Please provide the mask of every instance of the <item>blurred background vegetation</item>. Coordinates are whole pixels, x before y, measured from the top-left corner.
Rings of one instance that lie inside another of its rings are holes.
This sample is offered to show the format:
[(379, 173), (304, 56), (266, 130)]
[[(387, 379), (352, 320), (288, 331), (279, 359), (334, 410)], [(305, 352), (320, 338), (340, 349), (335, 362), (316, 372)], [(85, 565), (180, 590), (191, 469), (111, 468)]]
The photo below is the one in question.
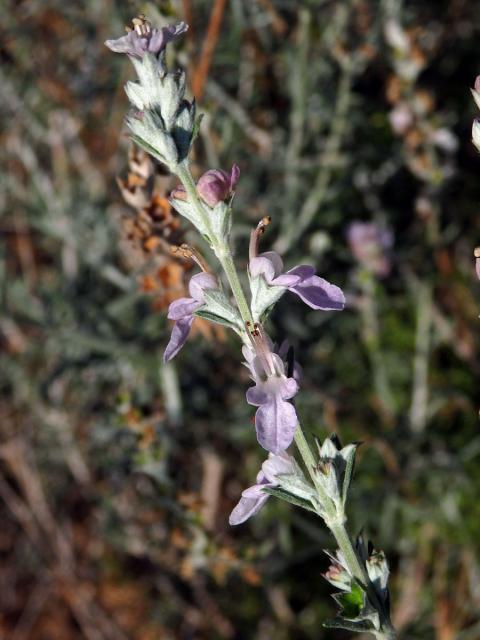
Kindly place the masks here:
[[(124, 26), (141, 10), (155, 23), (187, 19), (191, 29), (176, 50), (205, 115), (195, 152), (196, 172), (237, 162), (243, 171), (234, 204), (237, 260), (245, 265), (249, 229), (265, 213), (273, 218), (262, 245), (283, 251), (288, 267), (304, 260), (347, 292), (349, 307), (338, 316), (312, 312), (289, 296), (280, 302), (270, 322), (275, 339), (290, 338), (304, 371), (298, 407), (310, 434), (338, 433), (344, 441), (363, 440), (350, 505), (351, 530), (364, 530), (391, 561), (393, 617), (403, 639), (475, 640), (480, 637), (479, 491), (480, 487), (478, 408), (480, 283), (475, 279), (472, 254), (479, 237), (480, 162), (469, 138), (475, 107), (468, 90), (480, 69), (480, 6), (468, 0), (405, 1), (395, 0), (180, 0), (153, 4), (104, 0), (2, 0), (0, 90), (0, 302), (0, 637), (7, 640), (312, 639), (350, 637), (320, 627), (335, 611), (322, 575), (329, 564), (321, 549), (333, 547), (319, 519), (272, 500), (258, 517), (237, 529), (228, 527), (228, 515), (243, 488), (251, 484), (262, 458), (244, 395), (248, 383), (236, 339), (197, 322), (196, 335), (173, 364), (164, 368), (161, 358), (170, 330), (164, 314), (169, 301), (182, 294), (190, 268), (164, 251), (172, 237), (196, 238), (170, 211), (166, 196), (175, 183), (131, 153), (122, 121), (128, 104), (121, 86), (134, 73), (126, 58), (107, 51), (102, 41), (122, 34)], [(346, 234), (353, 220), (373, 222), (394, 234), (383, 277), (353, 255)]]

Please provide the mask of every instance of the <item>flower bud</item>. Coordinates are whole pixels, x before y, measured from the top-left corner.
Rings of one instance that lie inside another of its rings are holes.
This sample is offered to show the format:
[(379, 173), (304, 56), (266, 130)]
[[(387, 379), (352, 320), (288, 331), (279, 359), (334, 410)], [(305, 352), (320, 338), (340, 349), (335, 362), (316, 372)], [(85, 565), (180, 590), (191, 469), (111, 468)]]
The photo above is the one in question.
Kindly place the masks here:
[(239, 178), (240, 170), (235, 163), (232, 167), (230, 174), (222, 170), (210, 170), (201, 176), (197, 184), (198, 194), (209, 207), (213, 208), (220, 202), (224, 201), (232, 195)]
[(376, 588), (382, 593), (386, 590), (388, 582), (389, 572), (389, 567), (385, 555), (382, 551), (378, 552), (374, 550), (366, 562), (366, 565), (369, 578)]

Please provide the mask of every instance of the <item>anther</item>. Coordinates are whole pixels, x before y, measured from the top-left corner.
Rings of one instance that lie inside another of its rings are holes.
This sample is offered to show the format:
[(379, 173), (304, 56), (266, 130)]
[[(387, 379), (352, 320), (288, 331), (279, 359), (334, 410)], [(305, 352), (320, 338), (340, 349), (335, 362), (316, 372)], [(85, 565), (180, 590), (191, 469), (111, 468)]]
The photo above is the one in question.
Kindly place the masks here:
[(146, 36), (150, 33), (151, 29), (150, 23), (149, 23), (144, 14), (140, 14), (140, 15), (132, 20), (132, 23), (137, 34), (141, 36)]
[(250, 260), (258, 256), (259, 243), (260, 237), (264, 232), (266, 227), (270, 224), (271, 220), (271, 216), (264, 216), (258, 223), (256, 228), (251, 231), (249, 250), (249, 256)]
[(200, 268), (203, 272), (208, 273), (212, 272), (208, 264), (199, 251), (185, 243), (179, 246), (173, 244), (170, 248), (170, 252), (174, 255), (183, 257), (185, 259), (190, 259), (196, 263)]

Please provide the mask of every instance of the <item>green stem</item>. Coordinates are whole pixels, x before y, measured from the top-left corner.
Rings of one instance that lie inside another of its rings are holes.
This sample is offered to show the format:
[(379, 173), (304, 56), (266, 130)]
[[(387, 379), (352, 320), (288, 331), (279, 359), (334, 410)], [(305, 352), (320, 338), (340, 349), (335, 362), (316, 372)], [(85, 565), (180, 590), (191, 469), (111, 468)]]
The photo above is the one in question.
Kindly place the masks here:
[(221, 265), (226, 275), (234, 297), (236, 301), (238, 308), (244, 322), (245, 323), (250, 322), (253, 326), (253, 319), (251, 315), (250, 309), (241, 285), (236, 269), (230, 249), (226, 244), (215, 249), (214, 249)]
[(387, 640), (395, 640), (396, 634), (373, 589), (365, 566), (360, 561), (345, 525), (345, 513), (338, 513), (336, 506), (327, 495), (318, 481), (315, 471), (317, 464), (299, 423), (295, 433), (295, 442), (307, 470), (316, 488), (323, 511), (322, 516), (326, 525), (333, 535), (344, 558), (350, 572), (368, 593), (372, 601), (377, 605), (377, 609), (382, 619), (382, 629), (378, 637)]
[(319, 483), (315, 472), (316, 464), (315, 460), (300, 424), (298, 424), (295, 436), (295, 442), (305, 465), (315, 485), (323, 508), (325, 513), (324, 520), (334, 536), (353, 576), (363, 585), (368, 585), (368, 576), (364, 567), (362, 567), (344, 524), (344, 514), (338, 514), (335, 506), (331, 499), (327, 496), (323, 488)]
[(207, 230), (211, 245), (225, 273), (231, 289), (244, 323), (253, 322), (249, 306), (242, 288), (229, 246), (224, 241), (220, 242), (213, 230), (211, 223), (203, 205), (198, 195), (195, 183), (188, 166), (182, 164), (177, 167), (176, 172), (183, 184), (187, 193), (189, 201), (200, 216)]

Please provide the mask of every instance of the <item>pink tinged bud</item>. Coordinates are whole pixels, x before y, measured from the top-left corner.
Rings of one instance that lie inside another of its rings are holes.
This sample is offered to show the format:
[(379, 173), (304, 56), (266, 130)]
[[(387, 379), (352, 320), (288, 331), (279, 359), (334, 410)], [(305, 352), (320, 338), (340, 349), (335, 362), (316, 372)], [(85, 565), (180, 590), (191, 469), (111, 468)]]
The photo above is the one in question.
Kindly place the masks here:
[(222, 170), (210, 170), (201, 176), (197, 184), (197, 191), (202, 200), (211, 208), (215, 207), (218, 203), (226, 200), (232, 196), (240, 175), (240, 169), (235, 163), (231, 170), (230, 174)]

